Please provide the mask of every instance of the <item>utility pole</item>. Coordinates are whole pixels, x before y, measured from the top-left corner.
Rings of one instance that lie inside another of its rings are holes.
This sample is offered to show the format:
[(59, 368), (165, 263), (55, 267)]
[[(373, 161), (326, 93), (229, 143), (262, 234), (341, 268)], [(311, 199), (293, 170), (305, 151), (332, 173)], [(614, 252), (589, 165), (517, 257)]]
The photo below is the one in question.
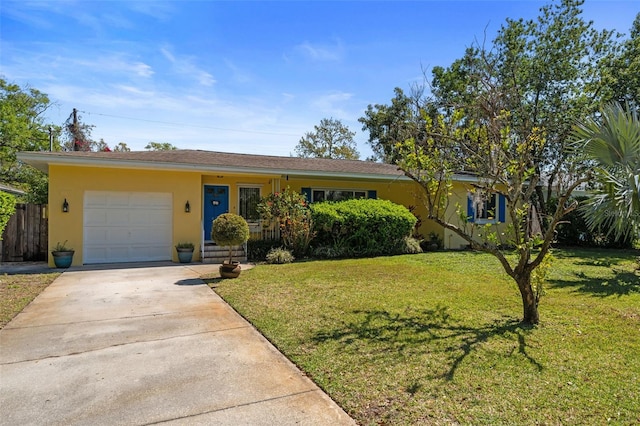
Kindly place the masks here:
[(77, 139), (78, 120), (77, 117), (77, 110), (75, 107), (73, 110), (73, 125), (72, 123), (73, 128), (71, 134), (72, 132), (73, 138), (73, 150), (75, 151), (79, 151), (79, 142)]
[(49, 134), (50, 152), (54, 151), (53, 150), (53, 133), (52, 128), (50, 125), (48, 128)]

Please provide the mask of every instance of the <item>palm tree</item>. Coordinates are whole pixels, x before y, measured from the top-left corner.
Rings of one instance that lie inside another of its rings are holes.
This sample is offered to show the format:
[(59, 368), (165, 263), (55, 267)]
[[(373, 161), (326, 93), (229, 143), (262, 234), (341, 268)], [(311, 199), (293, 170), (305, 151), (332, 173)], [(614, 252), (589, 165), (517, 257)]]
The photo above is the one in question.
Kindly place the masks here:
[(637, 107), (626, 105), (625, 109), (618, 103), (606, 105), (599, 118), (591, 118), (576, 126), (575, 133), (574, 150), (582, 153), (595, 164), (594, 172), (599, 184), (595, 191), (582, 208), (587, 225), (593, 230), (599, 228), (613, 234), (616, 239), (640, 238), (640, 124)]

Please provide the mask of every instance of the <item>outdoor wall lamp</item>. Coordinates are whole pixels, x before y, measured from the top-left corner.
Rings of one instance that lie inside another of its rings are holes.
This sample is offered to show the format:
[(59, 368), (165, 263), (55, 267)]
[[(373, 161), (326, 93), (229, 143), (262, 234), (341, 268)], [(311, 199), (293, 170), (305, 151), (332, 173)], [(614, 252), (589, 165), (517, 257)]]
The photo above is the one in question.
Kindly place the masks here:
[(185, 211), (186, 213), (190, 213), (190, 205), (188, 200), (185, 205)]
[(63, 203), (62, 206), (62, 212), (66, 213), (69, 212), (69, 204), (65, 198)]

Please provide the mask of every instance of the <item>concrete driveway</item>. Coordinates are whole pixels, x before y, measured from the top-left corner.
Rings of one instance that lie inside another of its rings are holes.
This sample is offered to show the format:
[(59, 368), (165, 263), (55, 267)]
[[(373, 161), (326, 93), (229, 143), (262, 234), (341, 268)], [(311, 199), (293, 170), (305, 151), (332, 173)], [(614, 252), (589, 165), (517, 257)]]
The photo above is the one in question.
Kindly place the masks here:
[(65, 272), (0, 332), (0, 421), (3, 425), (86, 424), (95, 425), (194, 424), (233, 425), (354, 425), (352, 419), (198, 278), (206, 270), (215, 271), (217, 266), (196, 264), (155, 264), (94, 268), (77, 268)]

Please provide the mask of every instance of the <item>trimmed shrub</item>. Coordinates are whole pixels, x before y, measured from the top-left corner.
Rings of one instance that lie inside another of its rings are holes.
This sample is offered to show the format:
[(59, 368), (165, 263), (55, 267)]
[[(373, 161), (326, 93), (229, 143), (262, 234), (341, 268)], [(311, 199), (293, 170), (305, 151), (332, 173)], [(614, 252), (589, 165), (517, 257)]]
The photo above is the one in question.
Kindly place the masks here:
[(267, 263), (274, 264), (284, 264), (293, 262), (295, 258), (292, 253), (288, 250), (283, 248), (272, 248), (266, 256)]
[(229, 263), (231, 263), (233, 246), (240, 245), (247, 241), (250, 235), (249, 227), (245, 219), (238, 215), (231, 213), (224, 213), (213, 220), (212, 226), (211, 237), (214, 242), (221, 246), (229, 246)]
[[(406, 207), (387, 200), (369, 199), (351, 199), (346, 201), (317, 203), (310, 205), (316, 238), (314, 254), (323, 249), (326, 254), (339, 254), (339, 257), (356, 257), (406, 253), (406, 238), (410, 236), (413, 230), (417, 219)], [(331, 250), (325, 248), (330, 246)]]

